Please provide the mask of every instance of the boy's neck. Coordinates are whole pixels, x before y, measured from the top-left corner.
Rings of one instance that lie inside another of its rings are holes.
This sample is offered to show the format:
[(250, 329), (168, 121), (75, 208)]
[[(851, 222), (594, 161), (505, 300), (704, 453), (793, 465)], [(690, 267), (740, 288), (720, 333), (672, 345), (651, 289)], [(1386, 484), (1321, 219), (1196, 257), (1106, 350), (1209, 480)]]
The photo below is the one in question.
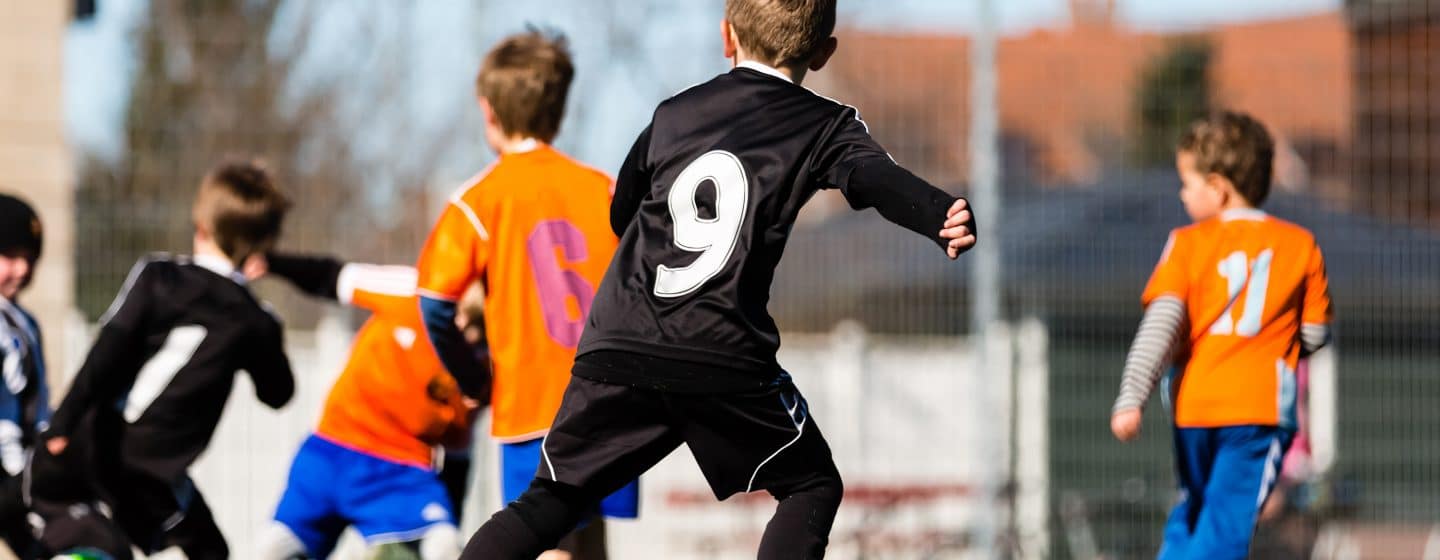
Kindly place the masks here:
[(1246, 201), (1240, 196), (1236, 195), (1233, 196), (1222, 205), (1221, 211), (1222, 213), (1232, 211), (1254, 210), (1258, 210)]
[(524, 153), (536, 150), (544, 144), (544, 143), (532, 137), (524, 136), (507, 137), (497, 143), (493, 148), (502, 155)]
[(240, 267), (235, 263), (210, 239), (197, 237), (194, 241), (193, 246), (192, 258), (198, 262), (203, 261), (207, 261), (215, 264), (217, 268), (228, 268), (228, 270), (216, 270), (228, 274), (237, 270)]
[(1229, 207), (1224, 209), (1216, 216), (1223, 221), (1238, 219), (1258, 219), (1264, 217), (1265, 213), (1261, 210), (1253, 206), (1247, 205), (1238, 205), (1240, 206)]
[(773, 73), (797, 85), (801, 83), (807, 71), (803, 65), (779, 66), (753, 58), (741, 52), (737, 52), (734, 61), (734, 67), (748, 67), (754, 70), (769, 74)]

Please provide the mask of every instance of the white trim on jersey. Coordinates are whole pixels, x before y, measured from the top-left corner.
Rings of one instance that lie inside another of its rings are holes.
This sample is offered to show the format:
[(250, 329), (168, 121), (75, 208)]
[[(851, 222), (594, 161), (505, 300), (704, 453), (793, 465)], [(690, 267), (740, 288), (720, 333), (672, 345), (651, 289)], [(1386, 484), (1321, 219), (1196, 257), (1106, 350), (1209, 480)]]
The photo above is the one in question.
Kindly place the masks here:
[(488, 231), (481, 222), (478, 216), (470, 206), (463, 199), (455, 198), (449, 202), (463, 213), (474, 228), (476, 232), (482, 240), (489, 241), (489, 236)]
[(374, 293), (404, 297), (415, 296), (418, 279), (418, 272), (414, 267), (398, 265), (380, 265), (349, 263), (342, 267), (337, 280), (337, 297), (344, 304), (352, 304), (356, 289)]
[(796, 414), (803, 403), (803, 397), (799, 397), (798, 394), (793, 407), (786, 407), (783, 396), (781, 399), (782, 408), (785, 408), (789, 416), (794, 423), (797, 430), (796, 436), (790, 441), (779, 448), (758, 465), (750, 478), (745, 491), (747, 493), (753, 491), (754, 482), (763, 466), (773, 459), (786, 449), (796, 443), (803, 435), (803, 429), (807, 419), (796, 420)]
[(198, 254), (191, 257), (190, 261), (195, 265), (232, 280), (241, 285), (247, 285), (247, 280), (244, 275), (237, 270), (233, 262), (222, 256), (206, 254)]
[(99, 319), (99, 324), (103, 325), (109, 322), (112, 317), (123, 307), (124, 303), (140, 274), (143, 270), (153, 259), (147, 257), (140, 260), (134, 265), (128, 274), (119, 292), (105, 312)]
[(531, 137), (528, 137), (521, 140), (504, 152), (510, 154), (519, 154), (531, 152), (540, 148), (541, 144), (539, 140)]
[(1246, 220), (1262, 221), (1268, 216), (1263, 210), (1253, 208), (1234, 208), (1225, 210), (1221, 214), (1222, 221)]
[(790, 83), (794, 83), (793, 79), (773, 67), (757, 61), (751, 60), (740, 61), (736, 66), (738, 68), (745, 68), (778, 78)]
[[(867, 122), (862, 118), (858, 108), (819, 93), (809, 88), (805, 88), (812, 94), (853, 111), (854, 119), (861, 124), (867, 134), (871, 133)], [(893, 155), (887, 150), (885, 154), (892, 162), (898, 164)]]
[(449, 202), (462, 212), (470, 222), (482, 240), (489, 241), (488, 231), (483, 225), (478, 216), (464, 199), (465, 195), (482, 181), (495, 169), (499, 162), (498, 159), (462, 183), (449, 197)]

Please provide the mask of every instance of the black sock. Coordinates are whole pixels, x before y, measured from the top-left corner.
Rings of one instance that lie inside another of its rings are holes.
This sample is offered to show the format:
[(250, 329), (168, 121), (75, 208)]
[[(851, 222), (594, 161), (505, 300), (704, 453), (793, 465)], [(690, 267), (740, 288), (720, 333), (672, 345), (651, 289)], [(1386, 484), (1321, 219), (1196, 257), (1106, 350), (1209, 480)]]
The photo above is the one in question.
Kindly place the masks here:
[(829, 475), (812, 480), (794, 489), (770, 490), (779, 501), (776, 511), (763, 534), (758, 555), (759, 560), (780, 559), (823, 559), (829, 536), (843, 493), (843, 486), (838, 475)]
[(574, 528), (584, 513), (592, 510), (598, 501), (576, 487), (537, 478), (520, 497), (493, 516), (472, 537), (461, 556), (462, 560), (499, 559), (532, 560), (543, 552), (555, 548), (559, 540)]

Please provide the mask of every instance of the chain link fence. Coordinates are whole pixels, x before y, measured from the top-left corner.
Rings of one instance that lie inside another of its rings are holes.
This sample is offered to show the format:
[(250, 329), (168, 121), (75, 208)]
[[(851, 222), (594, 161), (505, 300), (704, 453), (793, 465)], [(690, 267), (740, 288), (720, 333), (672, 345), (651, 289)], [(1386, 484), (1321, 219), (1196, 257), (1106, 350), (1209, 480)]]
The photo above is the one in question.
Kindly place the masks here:
[[(1150, 403), (1141, 442), (1122, 446), (1109, 435), (1108, 418), (1128, 344), (1140, 317), (1139, 295), (1170, 229), (1186, 224), (1173, 165), (1173, 142), (1186, 122), (1214, 108), (1242, 109), (1265, 121), (1278, 141), (1276, 191), (1265, 209), (1313, 230), (1326, 254), (1337, 318), (1335, 348), (1311, 364), (1310, 453), (1287, 468), (1281, 501), (1262, 521), (1257, 556), (1322, 558), (1339, 549), (1409, 558), (1440, 549), (1440, 398), (1431, 379), (1440, 357), (1440, 94), (1440, 5), (1430, 0), (1351, 1), (1326, 11), (1152, 29), (1128, 24), (1115, 0), (1072, 0), (1041, 26), (1001, 33), (996, 56), (1001, 201), (995, 242), (1001, 247), (1001, 319), (1017, 358), (1007, 366), (976, 372), (969, 350), (986, 342), (970, 330), (972, 262), (949, 263), (923, 241), (822, 191), (802, 214), (774, 286), (772, 310), (792, 341), (797, 381), (810, 392), (855, 492), (834, 555), (841, 557), (945, 558), (980, 549), (976, 524), (992, 524), (1003, 557), (1145, 558), (1157, 551), (1164, 517), (1176, 498), (1170, 434), (1162, 405)], [(198, 3), (152, 0), (134, 21), (124, 49), (132, 71), (116, 149), (78, 153), (76, 208), (77, 302), (92, 321), (105, 308), (134, 259), (152, 250), (188, 251), (190, 198), (206, 166), (229, 153), (266, 158), (296, 201), (282, 247), (388, 263), (411, 263), (433, 217), (454, 185), (489, 162), (471, 84), (482, 53), (493, 41), (531, 21), (569, 32), (579, 70), (558, 147), (613, 171), (658, 100), (726, 69), (717, 41), (720, 0), (439, 4), (238, 0)], [(842, 7), (839, 54), (805, 85), (859, 108), (874, 134), (900, 163), (956, 194), (969, 193), (970, 37), (962, 31), (868, 17), (882, 5)], [(612, 533), (616, 549), (697, 558), (743, 557), (710, 531), (669, 523), (667, 548), (627, 548), (670, 515), (740, 516), (736, 535), (762, 527), (744, 506), (691, 500), (687, 475), (662, 474), (641, 521)], [(295, 329), (312, 329), (320, 308), (272, 286), (260, 287)], [(871, 367), (852, 372), (813, 353), (862, 351)], [(899, 468), (907, 452), (948, 468)], [(899, 448), (885, 445), (891, 429), (917, 436)], [(849, 407), (868, 402), (874, 412), (858, 427)], [(922, 2), (898, 2), (893, 10), (920, 9)], [(964, 410), (1007, 410), (994, 418)]]

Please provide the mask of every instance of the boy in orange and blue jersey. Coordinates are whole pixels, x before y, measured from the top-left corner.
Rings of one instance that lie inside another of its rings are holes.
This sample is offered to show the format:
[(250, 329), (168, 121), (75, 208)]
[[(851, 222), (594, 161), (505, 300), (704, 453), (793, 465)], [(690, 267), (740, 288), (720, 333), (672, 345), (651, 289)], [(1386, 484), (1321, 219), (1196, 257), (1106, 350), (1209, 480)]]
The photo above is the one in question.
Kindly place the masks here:
[[(435, 225), (419, 260), (419, 286), (428, 334), (446, 367), (456, 373), (480, 367), (464, 349), (462, 335), (453, 322), (458, 297), (478, 278), (485, 287), (485, 323), (493, 371), (492, 436), (501, 442), (502, 493), (508, 502), (518, 497), (533, 479), (542, 462), (541, 443), (548, 432), (570, 378), (577, 347), (594, 295), (618, 242), (609, 221), (612, 180), (605, 174), (581, 164), (549, 146), (558, 131), (573, 70), (563, 39), (532, 31), (506, 38), (487, 55), (476, 82), (486, 120), (488, 140), (500, 159), (457, 190)], [(602, 513), (614, 517), (636, 517), (638, 494), (633, 482), (601, 506)], [(603, 549), (586, 556), (603, 555)]]
[(1296, 431), (1296, 371), (1298, 360), (1328, 343), (1331, 308), (1323, 256), (1312, 234), (1304, 228), (1270, 216), (1258, 209), (1269, 192), (1274, 144), (1261, 123), (1246, 115), (1224, 111), (1192, 124), (1180, 141), (1176, 164), (1182, 181), (1181, 200), (1195, 224), (1174, 230), (1141, 299), (1147, 309), (1127, 359), (1120, 393), (1112, 411), (1112, 432), (1123, 442), (1138, 437), (1142, 407), (1169, 362), (1177, 365), (1165, 383), (1173, 407), (1178, 474), (1183, 498), (1168, 519), (1160, 559), (1213, 559), (1246, 558), (1258, 512), (1277, 479), (1281, 461)]
[(462, 398), (457, 383), (439, 362), (423, 331), (416, 295), (416, 270), (411, 267), (343, 263), (332, 258), (276, 254), (268, 256), (269, 273), (286, 279), (306, 293), (369, 310), (372, 314), (355, 336), (347, 365), (329, 393), (318, 427), (297, 452), (272, 525), (261, 541), (261, 559), (327, 558), (347, 525), (353, 525), (371, 547), (390, 545), (414, 547), (422, 560), (448, 560), (458, 553), (455, 505), (432, 465), (436, 447), (468, 443), (473, 405)]

